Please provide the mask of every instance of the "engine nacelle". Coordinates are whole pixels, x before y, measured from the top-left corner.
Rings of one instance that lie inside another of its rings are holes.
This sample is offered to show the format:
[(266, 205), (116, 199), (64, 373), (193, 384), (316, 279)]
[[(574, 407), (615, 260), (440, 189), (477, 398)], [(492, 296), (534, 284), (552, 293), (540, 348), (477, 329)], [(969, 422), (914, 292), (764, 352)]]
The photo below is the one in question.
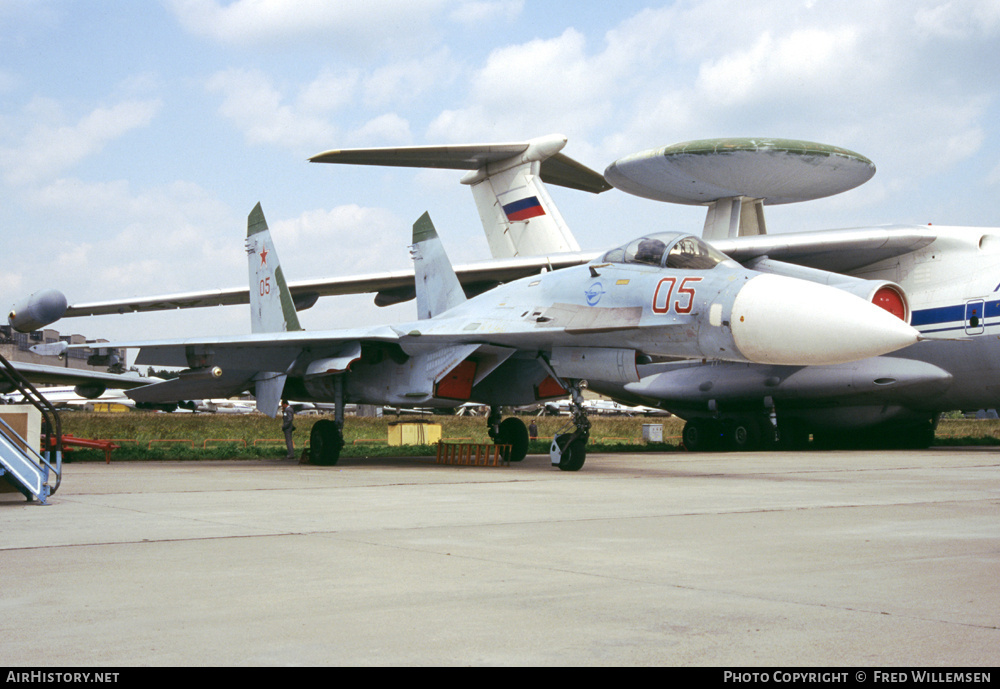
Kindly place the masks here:
[(102, 383), (86, 383), (75, 386), (74, 391), (81, 397), (87, 399), (96, 399), (106, 392), (107, 386)]
[(905, 292), (901, 286), (893, 282), (885, 280), (869, 280), (783, 262), (763, 257), (746, 262), (746, 267), (765, 273), (777, 274), (832, 286), (860, 297), (893, 314), (909, 325), (911, 315), (908, 299)]
[(48, 289), (34, 293), (21, 303), (17, 304), (9, 314), (8, 322), (17, 332), (28, 333), (40, 329), (60, 319), (67, 309), (67, 300), (61, 292), (53, 289)]
[(855, 284), (834, 284), (833, 286), (852, 293), (880, 307), (898, 317), (905, 322), (909, 324), (911, 315), (907, 297), (902, 287), (895, 283), (883, 280), (863, 280)]

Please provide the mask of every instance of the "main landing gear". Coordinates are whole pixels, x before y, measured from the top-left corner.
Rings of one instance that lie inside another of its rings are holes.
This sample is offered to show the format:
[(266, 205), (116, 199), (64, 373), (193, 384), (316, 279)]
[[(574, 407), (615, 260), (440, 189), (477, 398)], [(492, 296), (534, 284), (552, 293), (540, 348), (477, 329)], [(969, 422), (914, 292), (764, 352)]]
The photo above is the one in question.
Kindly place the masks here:
[(310, 435), (309, 458), (311, 464), (326, 466), (333, 466), (338, 462), (340, 453), (344, 443), (342, 428), (338, 422), (327, 419), (321, 419), (313, 425)]
[(550, 448), (550, 458), (553, 465), (564, 471), (578, 471), (584, 464), (586, 457), (586, 444), (589, 439), (590, 422), (584, 411), (581, 384), (578, 380), (575, 384), (570, 385), (573, 406), (572, 419), (570, 423), (563, 427), (560, 431), (573, 424), (574, 428), (571, 433), (563, 433), (557, 432)]
[(527, 454), (529, 439), (528, 431), (522, 420), (516, 417), (511, 417), (501, 420), (502, 413), (500, 407), (491, 407), (487, 422), (489, 435), (495, 444), (506, 444), (511, 446), (509, 461), (514, 462), (521, 462)]
[(885, 422), (871, 427), (837, 428), (817, 428), (798, 418), (788, 417), (776, 419), (772, 416), (748, 414), (725, 416), (719, 418), (697, 417), (688, 420), (682, 432), (683, 444), (689, 452), (765, 450), (803, 450), (813, 447), (821, 449), (925, 449), (934, 441), (937, 418)]
[(334, 383), (334, 395), (335, 409), (334, 420), (324, 419), (319, 420), (313, 425), (310, 435), (309, 460), (311, 464), (326, 466), (333, 466), (338, 462), (341, 450), (345, 444), (343, 435), (344, 421), (344, 411), (343, 376), (336, 376)]
[(769, 445), (774, 435), (772, 422), (764, 415), (748, 415), (735, 417), (717, 418), (695, 417), (686, 423), (682, 432), (682, 438), (685, 448), (691, 452), (716, 451), (745, 451), (757, 449)]

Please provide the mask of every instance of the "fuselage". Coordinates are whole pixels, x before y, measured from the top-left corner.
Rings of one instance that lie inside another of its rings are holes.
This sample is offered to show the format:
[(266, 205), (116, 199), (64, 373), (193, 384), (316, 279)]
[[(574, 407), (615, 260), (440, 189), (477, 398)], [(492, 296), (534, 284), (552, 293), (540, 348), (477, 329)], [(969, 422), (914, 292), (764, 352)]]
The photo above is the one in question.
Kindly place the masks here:
[[(385, 350), (365, 344), (345, 380), (347, 399), (354, 402), (453, 406), (455, 401), (477, 401), (495, 405), (526, 404), (562, 394), (563, 387), (545, 385), (546, 378), (587, 379), (625, 383), (639, 381), (639, 362), (652, 357), (664, 357), (794, 365), (836, 363), (896, 349), (916, 340), (916, 333), (901, 321), (860, 298), (825, 285), (750, 270), (729, 259), (694, 236), (678, 233), (661, 233), (637, 239), (585, 265), (521, 279), (454, 306), (433, 317), (392, 326), (400, 336), (390, 357)], [(324, 400), (337, 393), (334, 377), (310, 375), (309, 358), (303, 358), (290, 376), (296, 398)]]
[(898, 352), (894, 356), (924, 361), (949, 372), (953, 381), (942, 394), (922, 402), (923, 408), (935, 411), (1000, 406), (1000, 244), (1000, 228), (983, 228), (928, 226), (925, 231), (937, 237), (932, 243), (921, 249), (894, 259), (879, 262), (854, 274), (867, 277), (875, 275), (894, 280), (905, 288), (910, 298), (912, 311), (911, 325), (930, 339)]

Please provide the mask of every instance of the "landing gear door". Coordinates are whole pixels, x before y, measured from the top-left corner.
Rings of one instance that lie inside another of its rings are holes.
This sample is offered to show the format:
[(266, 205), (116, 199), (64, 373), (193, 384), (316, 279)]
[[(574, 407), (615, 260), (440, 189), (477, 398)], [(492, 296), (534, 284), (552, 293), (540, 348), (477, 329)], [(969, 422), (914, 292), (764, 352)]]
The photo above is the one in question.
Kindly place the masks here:
[(965, 309), (965, 333), (971, 335), (983, 334), (985, 327), (984, 299), (967, 301)]

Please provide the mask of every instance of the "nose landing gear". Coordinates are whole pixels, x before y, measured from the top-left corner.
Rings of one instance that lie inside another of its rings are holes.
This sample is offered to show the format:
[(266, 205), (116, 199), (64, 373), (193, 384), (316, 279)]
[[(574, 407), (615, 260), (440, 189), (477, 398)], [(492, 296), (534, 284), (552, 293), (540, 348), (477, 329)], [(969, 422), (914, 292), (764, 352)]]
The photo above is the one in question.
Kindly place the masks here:
[(584, 411), (581, 387), (581, 381), (577, 381), (569, 386), (572, 398), (573, 407), (572, 420), (559, 431), (574, 425), (572, 432), (566, 433), (557, 432), (550, 447), (550, 457), (552, 465), (563, 471), (578, 471), (584, 465), (586, 457), (586, 444), (589, 439), (589, 433), (591, 425)]

